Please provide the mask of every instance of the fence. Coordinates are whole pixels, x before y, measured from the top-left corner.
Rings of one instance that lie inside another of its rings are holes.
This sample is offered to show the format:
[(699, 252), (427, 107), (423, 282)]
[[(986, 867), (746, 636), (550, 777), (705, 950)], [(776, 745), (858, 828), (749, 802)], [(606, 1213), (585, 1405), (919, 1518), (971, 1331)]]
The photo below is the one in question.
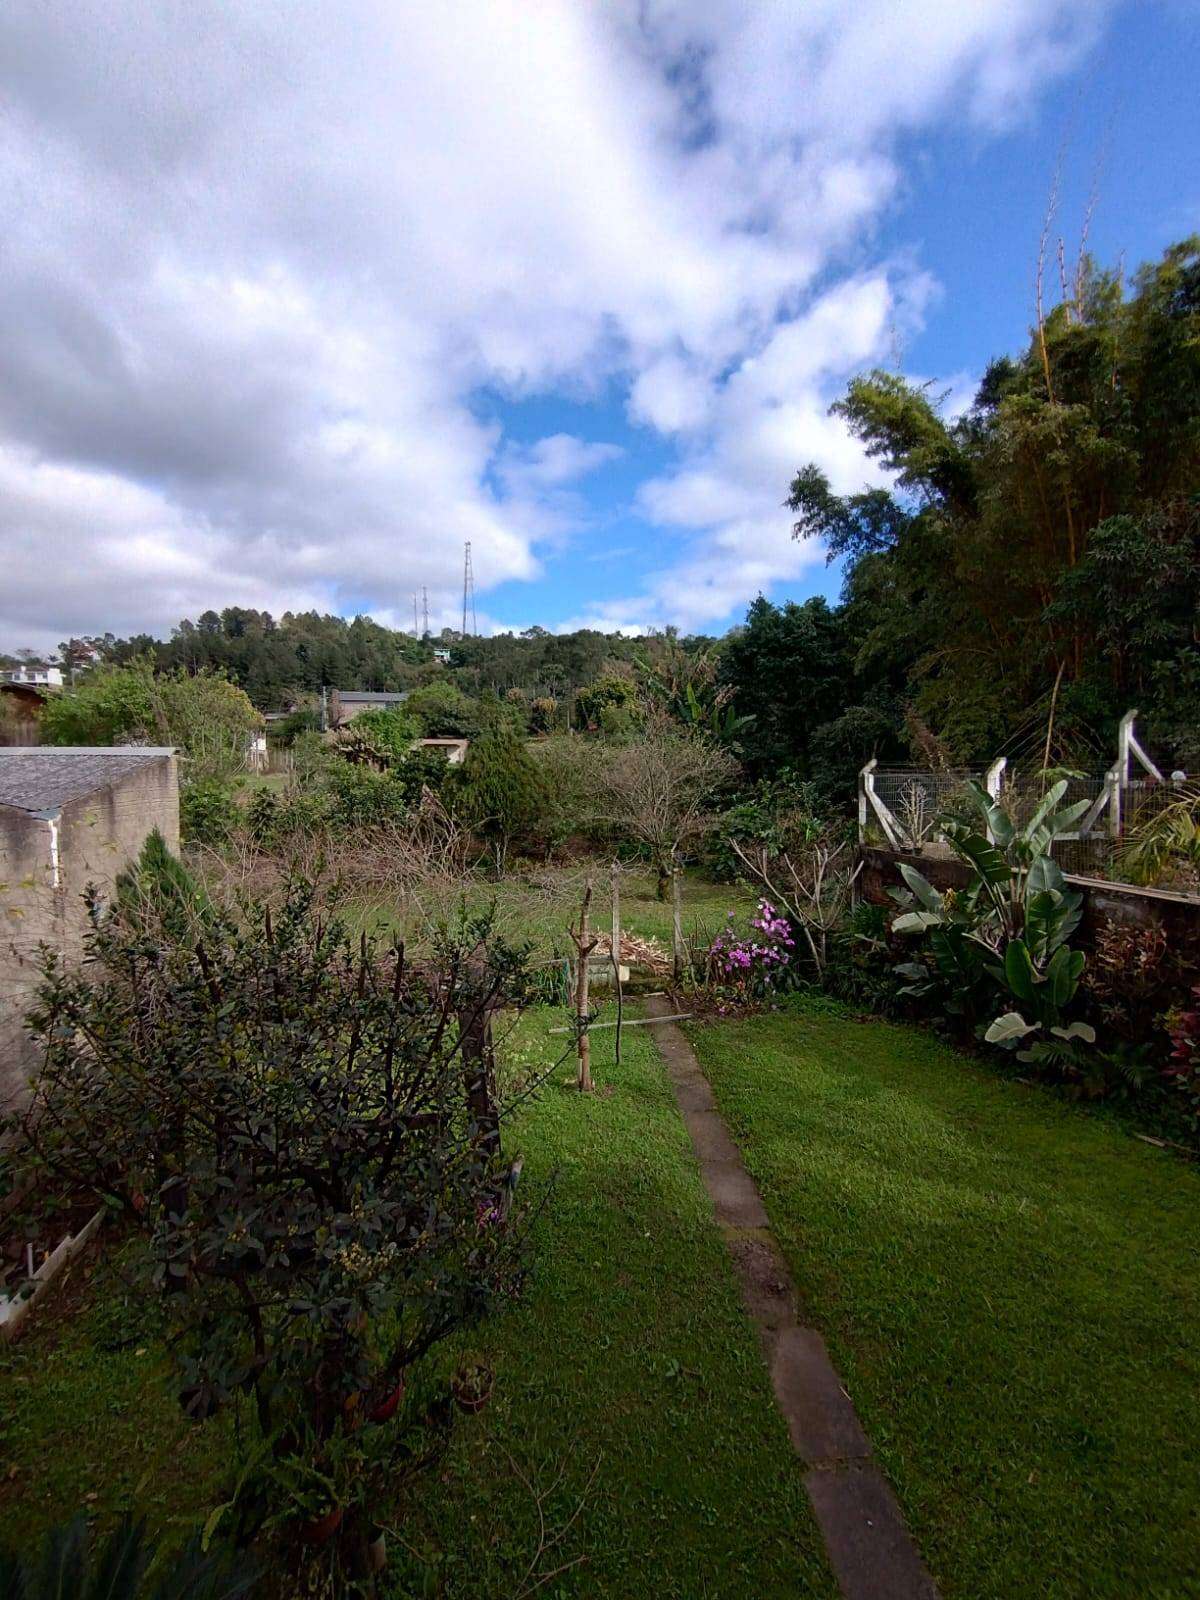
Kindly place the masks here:
[[(945, 816), (979, 817), (967, 789), (972, 780), (982, 785), (1019, 827), (1029, 820), (1050, 786), (1046, 775), (1015, 772), (1002, 756), (986, 769), (921, 770), (915, 769), (880, 769), (874, 760), (863, 767), (859, 779), (858, 829), (860, 846), (946, 859), (951, 853), (938, 821)], [(1067, 874), (1122, 881), (1122, 848), (1132, 831), (1142, 829), (1162, 810), (1178, 801), (1181, 791), (1177, 784), (1164, 778), (1137, 740), (1135, 710), (1121, 720), (1116, 763), (1102, 776), (1069, 776), (1060, 809), (1087, 800), (1087, 809), (1073, 830), (1054, 837), (1050, 852)]]

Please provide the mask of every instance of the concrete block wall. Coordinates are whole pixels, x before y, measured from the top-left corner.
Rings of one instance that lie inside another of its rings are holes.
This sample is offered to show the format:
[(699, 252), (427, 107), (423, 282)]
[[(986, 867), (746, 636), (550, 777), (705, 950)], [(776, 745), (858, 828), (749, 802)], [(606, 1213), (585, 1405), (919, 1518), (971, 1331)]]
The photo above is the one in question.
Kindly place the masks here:
[(50, 945), (72, 963), (81, 959), (88, 923), (83, 895), (90, 883), (108, 898), (120, 873), (137, 857), (148, 834), (157, 827), (173, 852), (179, 849), (178, 769), (175, 756), (151, 761), (102, 790), (64, 803), (54, 821), (0, 805), (0, 1107), (10, 1106), (28, 1094), (28, 1078), (36, 1066), (36, 1052), (22, 1025), (40, 977), (41, 944)]
[(39, 978), (39, 944), (44, 941), (58, 946), (61, 939), (61, 892), (54, 887), (51, 827), (46, 820), (9, 807), (0, 807), (0, 1111), (11, 1107), (13, 1101), (23, 1090), (35, 1056), (21, 1022)]

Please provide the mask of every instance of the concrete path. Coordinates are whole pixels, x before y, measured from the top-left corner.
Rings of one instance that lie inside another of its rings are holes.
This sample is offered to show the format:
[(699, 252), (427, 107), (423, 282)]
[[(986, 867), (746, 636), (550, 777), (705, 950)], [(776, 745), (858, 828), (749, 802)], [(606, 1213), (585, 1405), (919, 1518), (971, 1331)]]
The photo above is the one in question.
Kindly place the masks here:
[[(818, 1331), (800, 1323), (795, 1285), (771, 1232), (761, 1198), (717, 1107), (710, 1087), (689, 1044), (676, 1025), (661, 1022), (651, 1030), (662, 1055), (709, 1194), (737, 1272), (747, 1310), (756, 1326), (778, 1404), (788, 1426), (792, 1444), (805, 1469), (804, 1481), (840, 1590), (847, 1600), (938, 1600), (938, 1591), (920, 1559), (890, 1485), (873, 1459), (870, 1445)], [(664, 995), (646, 999), (647, 1015), (665, 1017), (672, 1011)]]

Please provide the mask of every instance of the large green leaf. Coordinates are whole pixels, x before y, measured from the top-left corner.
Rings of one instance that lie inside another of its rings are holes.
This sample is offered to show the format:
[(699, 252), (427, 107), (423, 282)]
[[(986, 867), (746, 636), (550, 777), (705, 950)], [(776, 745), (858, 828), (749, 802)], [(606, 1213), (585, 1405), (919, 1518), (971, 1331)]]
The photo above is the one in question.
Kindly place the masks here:
[(943, 906), (943, 897), (917, 870), (907, 863), (899, 863), (899, 870), (904, 881), (924, 910), (941, 913)]
[(967, 786), (978, 808), (986, 819), (990, 835), (1003, 850), (1013, 841), (1015, 831), (1012, 819), (988, 792), (986, 787), (972, 779)]
[(1018, 938), (1009, 941), (1005, 951), (1004, 965), (1005, 977), (1009, 987), (1017, 998), (1028, 1003), (1035, 999), (1036, 978), (1029, 950), (1023, 940)]
[(1036, 1031), (1037, 1024), (1026, 1023), (1023, 1017), (1018, 1012), (1008, 1012), (995, 1019), (988, 1028), (984, 1036), (987, 1042), (996, 1043), (1005, 1043), (1026, 1037), (1030, 1033)]
[(1059, 1009), (1068, 1004), (1074, 994), (1085, 964), (1085, 958), (1082, 951), (1074, 951), (1065, 946), (1060, 946), (1054, 953), (1046, 969), (1046, 978), (1052, 1003)]
[(1066, 792), (1067, 780), (1058, 780), (1045, 794), (1029, 820), (1021, 831), (1020, 837), (1024, 843), (1028, 843), (1055, 809)]
[(1012, 877), (1012, 870), (1002, 852), (984, 836), (960, 829), (952, 835), (947, 835), (953, 847), (975, 870), (986, 884), (995, 887), (1008, 883)]
[(893, 932), (901, 934), (919, 934), (937, 926), (941, 920), (938, 914), (926, 911), (904, 913), (894, 920), (891, 926)]
[(1043, 854), (1034, 858), (1030, 865), (1027, 878), (1027, 894), (1033, 894), (1049, 891), (1062, 895), (1066, 892), (1065, 880), (1058, 864), (1051, 856)]
[(1055, 891), (1045, 890), (1029, 896), (1026, 901), (1024, 936), (1035, 964), (1041, 966), (1046, 963), (1057, 948), (1065, 942), (1066, 935), (1064, 931), (1069, 909), (1062, 896)]
[(980, 976), (983, 956), (958, 927), (939, 926), (930, 931), (930, 950), (942, 975), (965, 986), (972, 986)]

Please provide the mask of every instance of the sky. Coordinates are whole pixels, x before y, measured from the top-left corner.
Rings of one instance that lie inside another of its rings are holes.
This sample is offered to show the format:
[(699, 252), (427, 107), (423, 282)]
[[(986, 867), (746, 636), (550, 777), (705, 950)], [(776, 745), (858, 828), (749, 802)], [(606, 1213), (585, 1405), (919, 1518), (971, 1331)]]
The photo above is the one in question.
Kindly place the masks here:
[(1021, 348), (1031, 319), (1037, 241), (1057, 169), (1059, 232), (1072, 255), (1093, 196), (1089, 243), (1101, 261), (1134, 264), (1200, 226), (1200, 4), (1192, 0), (356, 0), (4, 0), (0, 29), (0, 649), (49, 649), (71, 634), (158, 632), (211, 606), (330, 611), (411, 627), (413, 593), (427, 589), (433, 629), (461, 621), (463, 542), (471, 540), (479, 628), (728, 629), (760, 591), (777, 601), (838, 592), (819, 545), (794, 542), (783, 501), (797, 467), (816, 460), (842, 493), (881, 479), (828, 406), (857, 370), (896, 367), (961, 406), (992, 355)]

